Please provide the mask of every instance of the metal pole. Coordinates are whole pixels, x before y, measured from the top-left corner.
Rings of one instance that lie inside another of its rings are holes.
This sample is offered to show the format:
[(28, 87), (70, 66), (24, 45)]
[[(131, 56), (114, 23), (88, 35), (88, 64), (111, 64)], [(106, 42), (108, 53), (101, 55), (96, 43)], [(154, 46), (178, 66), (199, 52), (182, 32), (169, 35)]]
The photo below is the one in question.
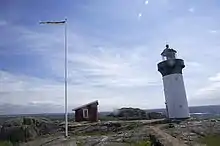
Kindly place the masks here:
[(68, 59), (67, 51), (68, 53), (67, 46), (67, 19), (65, 19), (65, 26), (64, 30), (65, 28), (64, 32), (65, 31), (64, 41), (64, 45), (65, 49), (64, 47), (65, 51), (64, 49), (65, 64), (65, 88), (64, 86), (65, 90), (64, 88), (65, 92), (65, 137), (68, 137), (68, 106), (67, 108), (68, 104), (68, 91), (67, 87), (68, 89), (67, 85), (68, 71), (67, 61)]
[(67, 88), (68, 84), (68, 79), (67, 81), (68, 75), (68, 57), (67, 55), (68, 51), (67, 46), (68, 48), (67, 43), (67, 19), (63, 20), (65, 21), (43, 21), (39, 23), (42, 24), (62, 24), (66, 25), (64, 27), (64, 67), (65, 65), (64, 74), (64, 98), (65, 106), (64, 104), (65, 108), (65, 137), (68, 137), (68, 86)]

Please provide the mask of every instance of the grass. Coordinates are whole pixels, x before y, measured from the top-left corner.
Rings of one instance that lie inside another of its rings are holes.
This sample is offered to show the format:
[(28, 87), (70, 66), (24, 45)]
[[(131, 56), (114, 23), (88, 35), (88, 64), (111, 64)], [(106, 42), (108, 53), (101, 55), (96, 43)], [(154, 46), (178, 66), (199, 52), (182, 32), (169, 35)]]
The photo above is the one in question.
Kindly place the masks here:
[(127, 146), (151, 146), (151, 142), (149, 141), (138, 141), (140, 142), (132, 143), (128, 143)]
[(201, 139), (201, 143), (203, 143), (207, 145), (208, 146), (219, 146), (220, 144), (220, 136), (218, 135), (215, 136), (211, 135), (212, 136), (207, 136)]
[(0, 141), (0, 146), (12, 146), (14, 145), (10, 142), (6, 141)]
[(151, 144), (151, 142), (149, 141), (142, 141), (137, 143), (136, 143), (132, 146), (150, 146)]

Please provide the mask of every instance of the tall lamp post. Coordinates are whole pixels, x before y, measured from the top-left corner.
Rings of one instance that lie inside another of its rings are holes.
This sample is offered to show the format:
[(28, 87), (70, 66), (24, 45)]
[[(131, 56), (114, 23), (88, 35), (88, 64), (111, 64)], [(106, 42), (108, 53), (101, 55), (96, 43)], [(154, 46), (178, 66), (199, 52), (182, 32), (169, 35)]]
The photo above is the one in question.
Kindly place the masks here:
[(68, 106), (67, 102), (68, 102), (67, 98), (68, 100), (68, 95), (67, 90), (68, 92), (67, 85), (68, 87), (67, 83), (68, 73), (67, 75), (68, 70), (67, 61), (68, 56), (67, 53), (68, 52), (67, 47), (67, 19), (66, 19), (62, 21), (43, 21), (39, 23), (42, 24), (52, 24), (52, 25), (56, 24), (56, 25), (60, 24), (64, 24), (64, 59), (65, 59), (64, 63), (65, 61), (64, 66), (65, 66), (64, 73), (64, 94), (65, 98), (64, 96), (65, 108), (65, 137), (68, 137), (68, 109), (67, 104)]

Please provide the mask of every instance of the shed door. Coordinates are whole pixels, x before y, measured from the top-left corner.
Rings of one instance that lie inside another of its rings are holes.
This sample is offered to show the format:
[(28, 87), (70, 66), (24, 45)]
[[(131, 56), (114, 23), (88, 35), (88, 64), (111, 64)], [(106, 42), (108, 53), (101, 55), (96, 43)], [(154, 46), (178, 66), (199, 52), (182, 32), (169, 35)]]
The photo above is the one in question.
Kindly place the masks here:
[(88, 118), (88, 109), (83, 109), (83, 118)]

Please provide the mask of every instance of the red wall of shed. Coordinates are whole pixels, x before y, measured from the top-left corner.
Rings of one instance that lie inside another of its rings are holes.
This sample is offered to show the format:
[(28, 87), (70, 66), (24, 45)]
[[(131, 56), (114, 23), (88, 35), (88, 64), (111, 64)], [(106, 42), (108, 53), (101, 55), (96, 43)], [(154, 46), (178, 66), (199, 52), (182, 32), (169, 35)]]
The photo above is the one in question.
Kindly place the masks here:
[[(85, 107), (78, 109), (75, 111), (75, 121), (78, 122), (84, 121), (97, 122), (98, 120), (98, 108), (96, 104), (92, 104), (94, 105), (89, 105)], [(83, 118), (83, 109), (86, 108), (88, 109), (88, 113), (89, 117), (87, 118)]]

